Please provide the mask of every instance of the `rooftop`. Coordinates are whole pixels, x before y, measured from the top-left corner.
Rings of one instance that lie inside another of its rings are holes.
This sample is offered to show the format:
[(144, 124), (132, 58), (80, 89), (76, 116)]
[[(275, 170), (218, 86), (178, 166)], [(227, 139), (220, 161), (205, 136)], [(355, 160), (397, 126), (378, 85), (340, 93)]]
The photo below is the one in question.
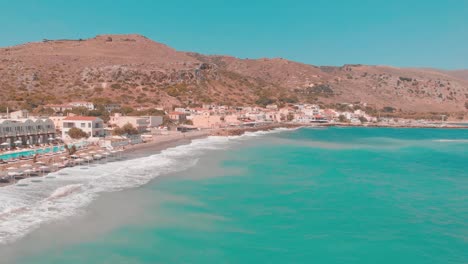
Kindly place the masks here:
[(73, 121), (95, 121), (101, 118), (89, 116), (67, 116), (67, 117), (62, 120)]

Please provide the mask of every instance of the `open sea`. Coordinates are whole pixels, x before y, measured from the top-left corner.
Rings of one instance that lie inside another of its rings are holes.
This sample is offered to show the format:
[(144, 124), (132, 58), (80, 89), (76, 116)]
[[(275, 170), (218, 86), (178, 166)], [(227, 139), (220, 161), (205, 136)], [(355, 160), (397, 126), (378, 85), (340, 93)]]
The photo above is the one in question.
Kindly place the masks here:
[(8, 186), (0, 189), (0, 263), (42, 264), (63, 263), (284, 263), (468, 263), (468, 129), (461, 129), (309, 128), (251, 133), (234, 137), (212, 137), (194, 140), (191, 144), (171, 148), (158, 153), (147, 150), (124, 160), (94, 165), (85, 169), (77, 167), (65, 169), (37, 182), (23, 179), (24, 186)]

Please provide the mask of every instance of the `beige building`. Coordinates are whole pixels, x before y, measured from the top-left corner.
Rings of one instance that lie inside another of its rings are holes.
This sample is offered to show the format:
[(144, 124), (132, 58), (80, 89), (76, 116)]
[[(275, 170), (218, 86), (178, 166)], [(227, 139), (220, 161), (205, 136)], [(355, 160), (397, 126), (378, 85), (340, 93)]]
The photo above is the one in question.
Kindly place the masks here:
[(226, 115), (224, 118), (224, 120), (227, 126), (228, 125), (237, 125), (241, 124), (241, 120), (240, 122), (239, 117), (238, 115)]
[(56, 130), (61, 131), (62, 131), (62, 123), (64, 118), (66, 118), (66, 116), (50, 116), (49, 119), (51, 119), (53, 122), (55, 126)]
[(197, 115), (192, 117), (193, 126), (200, 128), (214, 128), (219, 127), (224, 125), (224, 121), (222, 117), (219, 115)]
[(176, 121), (180, 123), (181, 122), (183, 122), (187, 120), (187, 114), (180, 112), (172, 112), (168, 114), (169, 118), (174, 121)]
[(122, 116), (121, 114), (117, 113), (110, 117), (109, 124), (116, 126), (121, 127), (127, 124), (131, 124), (134, 127), (140, 132), (144, 132), (156, 127), (161, 126), (163, 122), (163, 117), (161, 116)]

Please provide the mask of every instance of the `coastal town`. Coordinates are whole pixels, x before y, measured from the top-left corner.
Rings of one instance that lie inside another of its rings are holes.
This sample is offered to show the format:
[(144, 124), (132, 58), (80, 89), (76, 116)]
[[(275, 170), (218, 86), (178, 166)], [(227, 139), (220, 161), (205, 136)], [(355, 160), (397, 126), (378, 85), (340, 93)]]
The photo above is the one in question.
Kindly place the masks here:
[(140, 144), (152, 142), (153, 144), (192, 136), (225, 135), (239, 134), (246, 131), (265, 130), (281, 127), (316, 126), (340, 125), (345, 126), (373, 126), (420, 127), (425, 126), (438, 127), (442, 126), (457, 127), (449, 124), (433, 123), (429, 121), (378, 117), (372, 116), (363, 111), (365, 104), (347, 104), (343, 106), (344, 111), (329, 108), (323, 109), (314, 104), (291, 104), (280, 106), (273, 104), (262, 106), (242, 106), (236, 107), (212, 104), (204, 104), (199, 107), (176, 107), (172, 109), (155, 108), (137, 109), (117, 104), (96, 104), (86, 101), (76, 101), (64, 104), (45, 105), (42, 109), (46, 109), (48, 114), (37, 115), (26, 110), (8, 111), (2, 114), (0, 121), (0, 159), (1, 173), (0, 184), (8, 184), (27, 176), (39, 175), (66, 167), (87, 164), (96, 160), (117, 156), (116, 153)]

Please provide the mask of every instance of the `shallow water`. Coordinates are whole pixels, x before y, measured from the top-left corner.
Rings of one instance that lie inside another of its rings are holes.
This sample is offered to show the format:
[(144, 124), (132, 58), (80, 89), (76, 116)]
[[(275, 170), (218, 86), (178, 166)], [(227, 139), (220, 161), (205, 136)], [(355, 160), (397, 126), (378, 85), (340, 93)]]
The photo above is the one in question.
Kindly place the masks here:
[(21, 187), (10, 186), (0, 190), (0, 198), (8, 203), (0, 204), (0, 237), (5, 242), (23, 237), (18, 241), (0, 246), (1, 257), (12, 263), (270, 263), (467, 263), (468, 257), (468, 130), (361, 128), (330, 128), (326, 129), (303, 129), (272, 134), (260, 133), (241, 137), (200, 139), (189, 145), (170, 149), (154, 155), (96, 166), (84, 171), (76, 168), (68, 169), (66, 175)]

